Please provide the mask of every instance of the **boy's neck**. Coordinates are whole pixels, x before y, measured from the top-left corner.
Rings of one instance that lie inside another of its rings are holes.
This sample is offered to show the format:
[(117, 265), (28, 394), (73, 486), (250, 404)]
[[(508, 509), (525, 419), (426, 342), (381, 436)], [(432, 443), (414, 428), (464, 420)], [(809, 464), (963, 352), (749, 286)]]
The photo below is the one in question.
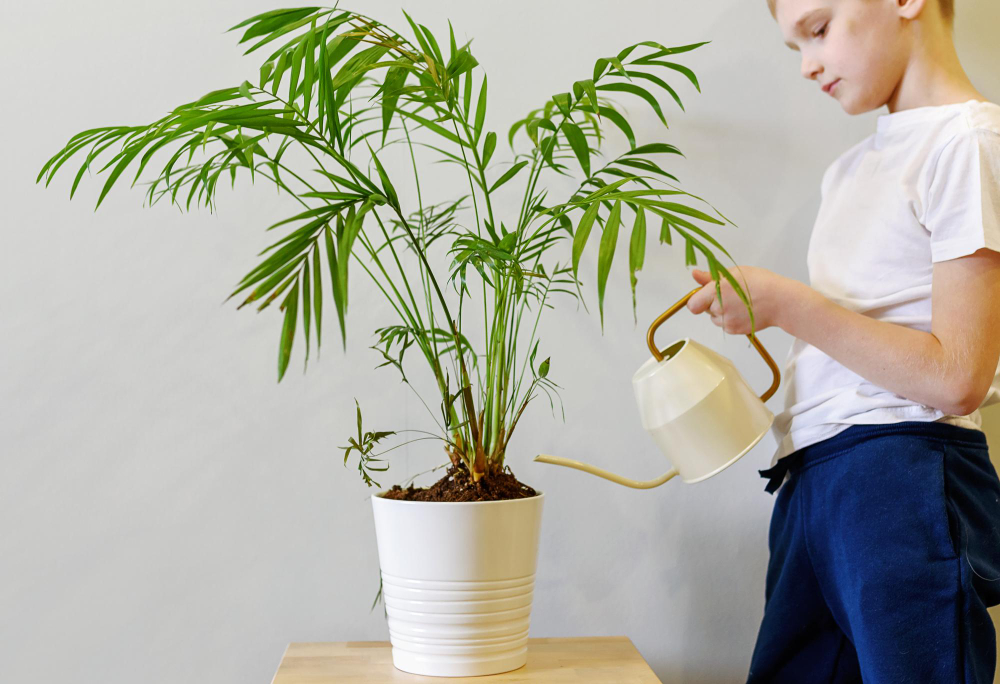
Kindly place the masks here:
[(935, 35), (927, 35), (923, 40), (915, 37), (913, 53), (901, 79), (886, 104), (890, 113), (918, 107), (943, 105), (965, 102), (969, 100), (989, 101), (972, 84), (958, 58), (950, 29), (942, 28), (940, 32), (934, 31)]

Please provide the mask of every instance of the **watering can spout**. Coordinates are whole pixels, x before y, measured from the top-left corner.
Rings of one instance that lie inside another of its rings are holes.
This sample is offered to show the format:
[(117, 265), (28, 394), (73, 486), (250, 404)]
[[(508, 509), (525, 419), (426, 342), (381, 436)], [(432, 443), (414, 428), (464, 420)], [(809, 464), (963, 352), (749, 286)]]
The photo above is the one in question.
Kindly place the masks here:
[(654, 480), (639, 481), (624, 477), (603, 469), (571, 459), (545, 454), (540, 454), (535, 457), (535, 461), (565, 466), (578, 469), (632, 488), (643, 489), (653, 488), (663, 484), (680, 473), (675, 467)]

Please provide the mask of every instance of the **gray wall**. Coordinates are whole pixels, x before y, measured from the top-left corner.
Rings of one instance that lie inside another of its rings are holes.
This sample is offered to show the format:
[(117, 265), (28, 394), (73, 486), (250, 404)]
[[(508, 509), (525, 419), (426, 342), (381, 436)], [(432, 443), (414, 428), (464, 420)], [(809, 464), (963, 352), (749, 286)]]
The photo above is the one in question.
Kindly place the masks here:
[[(86, 179), (76, 201), (67, 201), (71, 171), (46, 190), (32, 184), (39, 167), (70, 135), (92, 126), (152, 121), (173, 106), (256, 74), (257, 54), (243, 58), (228, 27), (272, 5), (266, 2), (114, 2), (5, 4), (0, 22), (3, 71), (0, 290), (0, 680), (26, 682), (267, 682), (289, 641), (387, 640), (382, 607), (368, 611), (379, 585), (369, 491), (338, 449), (354, 431), (354, 397), (365, 411), (366, 429), (435, 429), (423, 406), (370, 348), (374, 328), (395, 322), (382, 296), (355, 267), (345, 357), (329, 312), (322, 355), (303, 373), (300, 347), (282, 384), (276, 384), (277, 306), (257, 316), (222, 302), (269, 241), (262, 228), (295, 210), (265, 183), (220, 192), (218, 214), (179, 212), (165, 203), (144, 210), (140, 190), (115, 189), (96, 214), (92, 211), (104, 177)], [(596, 248), (584, 255), (583, 275), (591, 315), (564, 298), (542, 317), (540, 358), (552, 355), (551, 378), (561, 385), (566, 418), (540, 394), (519, 425), (507, 461), (522, 480), (547, 492), (531, 636), (628, 635), (664, 682), (732, 682), (744, 677), (763, 610), (767, 528), (773, 501), (755, 470), (766, 467), (775, 445), (770, 435), (726, 473), (693, 487), (677, 482), (639, 492), (531, 460), (539, 451), (577, 458), (638, 478), (655, 477), (668, 467), (638, 422), (629, 377), (645, 358), (645, 326), (694, 285), (680, 250), (657, 246), (640, 275), (638, 324), (633, 324), (623, 249), (613, 269), (602, 336), (596, 310)], [(739, 261), (806, 281), (805, 253), (824, 167), (844, 149), (873, 131), (876, 112), (852, 118), (800, 74), (798, 55), (786, 49), (763, 1), (585, 3), (516, 1), (507, 3), (405, 2), (409, 11), (440, 33), (451, 18), (460, 41), (469, 37), (490, 78), (488, 127), (505, 139), (508, 125), (591, 71), (594, 60), (646, 38), (670, 45), (714, 41), (684, 58), (703, 82), (701, 95), (676, 78), (687, 112), (668, 105), (669, 132), (633, 101), (642, 139), (674, 142), (688, 157), (668, 160), (686, 190), (705, 198), (740, 226), (715, 233)], [(1000, 8), (986, 0), (961, 1), (956, 31), (961, 57), (978, 89), (1000, 100), (995, 34)], [(766, 388), (769, 372), (744, 337), (725, 336), (706, 319), (682, 312), (662, 331), (662, 342), (689, 335), (732, 358), (754, 387)], [(384, 486), (440, 464), (439, 442), (416, 442), (393, 452)], [(424, 194), (440, 201), (455, 196), (454, 184), (441, 165), (426, 168)], [(398, 2), (348, 4), (403, 28)], [(793, 339), (771, 328), (759, 338), (781, 360)], [(412, 350), (413, 372), (434, 412), (437, 402)], [(517, 212), (513, 193), (501, 212)], [(780, 411), (781, 393), (768, 403)]]

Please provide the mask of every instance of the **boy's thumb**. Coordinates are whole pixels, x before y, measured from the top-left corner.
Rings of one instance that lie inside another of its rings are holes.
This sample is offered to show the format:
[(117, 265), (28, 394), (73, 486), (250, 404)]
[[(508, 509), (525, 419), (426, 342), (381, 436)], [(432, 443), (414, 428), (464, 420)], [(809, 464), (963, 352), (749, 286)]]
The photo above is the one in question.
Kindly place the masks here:
[(704, 271), (697, 269), (693, 269), (692, 274), (695, 280), (701, 284), (705, 284), (710, 279), (708, 273)]

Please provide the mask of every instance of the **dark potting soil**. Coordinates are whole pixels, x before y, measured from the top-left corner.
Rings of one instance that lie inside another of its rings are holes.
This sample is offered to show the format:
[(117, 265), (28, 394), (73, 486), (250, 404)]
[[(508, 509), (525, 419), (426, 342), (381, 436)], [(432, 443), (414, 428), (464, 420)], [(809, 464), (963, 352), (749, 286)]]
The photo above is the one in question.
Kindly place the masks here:
[(504, 471), (493, 473), (483, 477), (476, 484), (468, 472), (450, 465), (445, 475), (438, 481), (429, 487), (416, 488), (412, 485), (405, 489), (396, 484), (384, 494), (382, 498), (413, 501), (459, 502), (477, 501), (492, 501), (525, 498), (537, 496), (536, 490), (520, 482), (507, 467)]

